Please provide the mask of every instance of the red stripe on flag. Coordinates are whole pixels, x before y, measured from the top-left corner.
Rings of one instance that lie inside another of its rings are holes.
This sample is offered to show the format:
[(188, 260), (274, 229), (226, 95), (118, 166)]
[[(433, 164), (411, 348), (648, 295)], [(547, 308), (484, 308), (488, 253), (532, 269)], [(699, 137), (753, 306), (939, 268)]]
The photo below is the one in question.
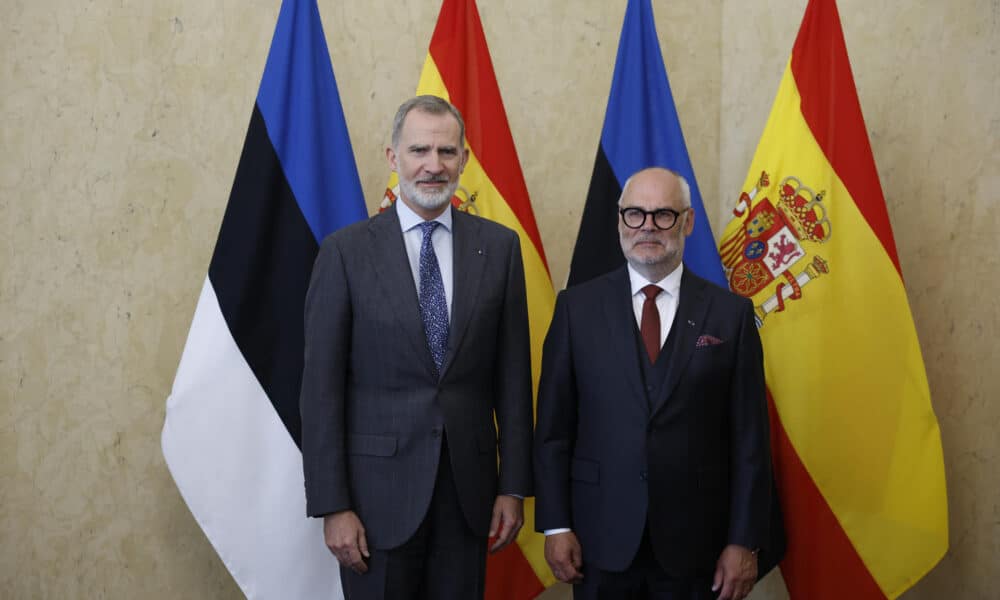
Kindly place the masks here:
[(487, 562), (484, 600), (502, 600), (534, 598), (543, 592), (545, 588), (524, 556), (517, 544), (512, 544), (503, 550), (496, 554), (489, 555)]
[(768, 398), (775, 471), (784, 518), (787, 540), (787, 554), (780, 566), (791, 599), (830, 600), (885, 600), (885, 596), (869, 572), (795, 451), (777, 415), (769, 389)]
[(466, 125), (468, 144), (477, 157), (485, 172), (506, 201), (528, 235), (548, 270), (547, 262), (523, 177), (477, 9), (474, 0), (444, 0), (430, 44), (429, 52), (437, 67), (453, 104), (462, 112)]
[(791, 69), (801, 97), (801, 110), (809, 127), (830, 163), (901, 275), (900, 265), (894, 240), (849, 61), (835, 0), (810, 0), (792, 52)]

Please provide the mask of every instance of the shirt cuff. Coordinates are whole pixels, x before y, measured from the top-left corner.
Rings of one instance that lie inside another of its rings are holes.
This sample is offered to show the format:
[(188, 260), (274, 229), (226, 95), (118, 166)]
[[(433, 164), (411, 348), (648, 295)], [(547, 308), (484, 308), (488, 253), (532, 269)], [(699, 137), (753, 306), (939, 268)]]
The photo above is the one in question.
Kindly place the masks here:
[(549, 537), (547, 536), (563, 533), (569, 532), (573, 531), (569, 528), (556, 528), (552, 529), (548, 529), (543, 531), (544, 536)]

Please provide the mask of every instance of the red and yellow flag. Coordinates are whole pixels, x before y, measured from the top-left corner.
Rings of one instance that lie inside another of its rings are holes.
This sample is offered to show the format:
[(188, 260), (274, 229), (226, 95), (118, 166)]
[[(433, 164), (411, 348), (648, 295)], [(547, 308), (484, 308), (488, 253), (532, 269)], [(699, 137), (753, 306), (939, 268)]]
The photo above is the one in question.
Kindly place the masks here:
[[(540, 237), (508, 123), (479, 16), (474, 0), (444, 0), (416, 92), (445, 98), (458, 108), (464, 117), (470, 157), (460, 181), (458, 194), (463, 209), (508, 226), (519, 234), (525, 273), (531, 342), (533, 389), (536, 394), (540, 369), (542, 344), (554, 309), (554, 291)], [(515, 544), (488, 559), (485, 597), (490, 600), (515, 600), (533, 598), (554, 582), (543, 556), (544, 537), (534, 532), (533, 498), (525, 501), (525, 522)], [(398, 177), (392, 174), (386, 196), (389, 201), (395, 200)]]
[(947, 503), (940, 432), (932, 407), (923, 362), (902, 279), (894, 239), (860, 107), (834, 0), (810, 0), (778, 93), (732, 218), (719, 245), (731, 289), (754, 301), (765, 351), (766, 375), (770, 393), (775, 463), (788, 537), (788, 553), (781, 570), (792, 598), (827, 599), (897, 598), (939, 562), (948, 547)]

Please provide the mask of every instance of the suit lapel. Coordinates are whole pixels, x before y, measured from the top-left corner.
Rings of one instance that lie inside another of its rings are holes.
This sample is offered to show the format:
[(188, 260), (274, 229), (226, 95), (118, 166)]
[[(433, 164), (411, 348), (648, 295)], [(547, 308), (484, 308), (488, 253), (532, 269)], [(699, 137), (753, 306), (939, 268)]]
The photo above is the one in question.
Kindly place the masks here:
[(671, 330), (671, 336), (675, 338), (672, 351), (668, 357), (669, 362), (667, 374), (662, 388), (662, 392), (658, 397), (652, 411), (653, 415), (666, 404), (692, 356), (699, 331), (703, 330), (709, 306), (709, 301), (704, 292), (705, 282), (685, 268), (683, 272), (679, 293), (679, 304)]
[(448, 348), (442, 366), (442, 376), (446, 373), (453, 360), (471, 320), (476, 306), (481, 280), (485, 265), (486, 253), (481, 237), (480, 224), (477, 220), (451, 207), (453, 218), (452, 242), (453, 246), (453, 296)]
[(632, 384), (633, 396), (639, 400), (644, 409), (648, 411), (647, 395), (644, 389), (643, 378), (639, 361), (642, 360), (635, 334), (636, 328), (634, 310), (632, 304), (630, 282), (627, 267), (623, 266), (609, 275), (606, 282), (610, 289), (604, 294), (604, 312), (614, 347), (615, 355), (623, 358), (618, 362), (624, 373), (624, 377)]
[(389, 211), (370, 219), (368, 228), (371, 239), (371, 244), (374, 266), (373, 270), (381, 285), (380, 296), (387, 301), (401, 328), (414, 347), (415, 356), (419, 356), (429, 371), (434, 372), (435, 368), (423, 327), (416, 287), (410, 267), (397, 213), (394, 205)]

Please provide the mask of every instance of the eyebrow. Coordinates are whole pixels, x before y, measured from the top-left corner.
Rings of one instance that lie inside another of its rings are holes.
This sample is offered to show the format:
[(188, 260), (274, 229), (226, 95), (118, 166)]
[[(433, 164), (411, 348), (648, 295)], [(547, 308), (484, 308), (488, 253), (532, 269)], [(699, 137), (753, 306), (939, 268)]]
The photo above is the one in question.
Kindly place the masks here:
[[(415, 144), (407, 147), (408, 150), (412, 152), (426, 151), (430, 150), (430, 145), (422, 144)], [(451, 145), (438, 146), (438, 152), (451, 153), (457, 153), (458, 150), (457, 146)]]
[(679, 213), (684, 211), (687, 207), (680, 208), (664, 207), (656, 208), (651, 210), (647, 210), (639, 206), (631, 205), (627, 206), (619, 205), (620, 209), (624, 210), (633, 209), (637, 209), (647, 213), (666, 211), (676, 212)]

